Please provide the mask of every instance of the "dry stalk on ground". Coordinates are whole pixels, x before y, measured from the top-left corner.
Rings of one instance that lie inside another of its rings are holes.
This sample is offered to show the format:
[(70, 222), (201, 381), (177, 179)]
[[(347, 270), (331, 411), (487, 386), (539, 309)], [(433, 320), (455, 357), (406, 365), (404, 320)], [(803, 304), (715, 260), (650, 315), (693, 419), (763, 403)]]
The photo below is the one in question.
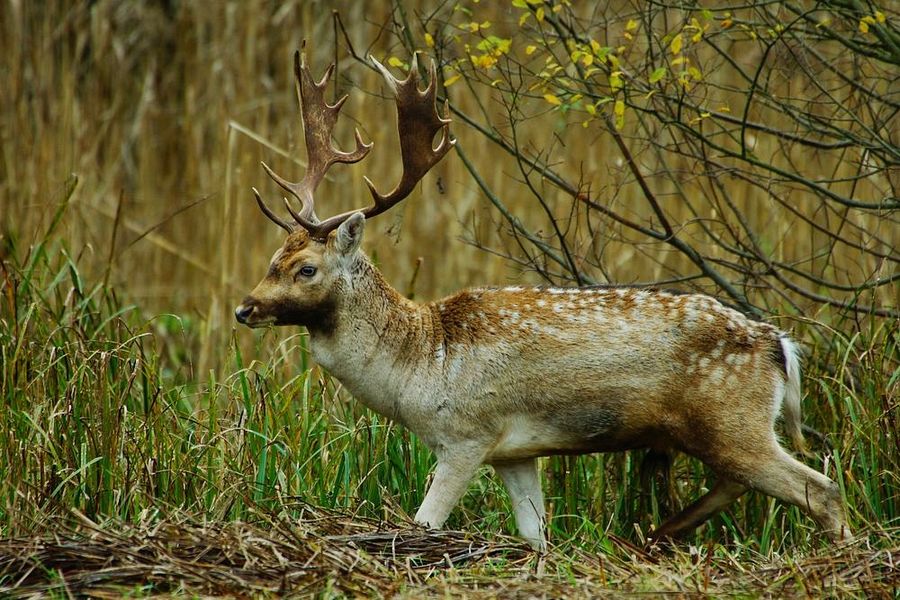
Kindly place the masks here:
[(257, 523), (209, 523), (178, 515), (158, 521), (149, 518), (134, 525), (110, 521), (99, 525), (80, 514), (45, 523), (37, 535), (0, 540), (0, 595), (17, 598), (43, 597), (53, 592), (71, 596), (114, 597), (131, 589), (150, 594), (187, 593), (207, 596), (312, 595), (326, 590), (345, 595), (435, 597), (449, 593), (480, 597), (534, 596), (539, 597), (594, 597), (612, 592), (664, 591), (680, 594), (711, 593), (748, 593), (766, 596), (840, 596), (846, 594), (887, 597), (896, 592), (900, 581), (896, 563), (900, 557), (900, 530), (871, 534), (871, 539), (894, 540), (888, 547), (878, 548), (864, 540), (807, 556), (764, 559), (738, 565), (733, 555), (706, 547), (649, 553), (611, 536), (614, 554), (597, 553), (569, 549), (538, 557), (513, 540), (500, 537), (493, 540), (453, 531), (427, 531), (306, 507), (298, 520), (263, 514)]

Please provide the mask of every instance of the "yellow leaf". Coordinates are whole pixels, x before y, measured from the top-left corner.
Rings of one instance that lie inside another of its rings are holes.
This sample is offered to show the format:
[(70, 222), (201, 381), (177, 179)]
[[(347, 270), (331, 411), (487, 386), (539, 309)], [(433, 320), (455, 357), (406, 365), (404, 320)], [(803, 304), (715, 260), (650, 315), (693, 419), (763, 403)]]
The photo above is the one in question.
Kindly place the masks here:
[(869, 25), (866, 21), (862, 20), (859, 23), (859, 31), (864, 34), (869, 32)]
[(622, 88), (623, 84), (620, 71), (615, 71), (609, 74), (609, 84), (612, 91), (616, 91)]
[(885, 23), (886, 19), (885, 15), (880, 11), (876, 11), (874, 14), (875, 20), (879, 23)]
[(585, 54), (582, 59), (582, 62), (585, 67), (589, 67), (593, 64), (594, 58), (592, 54)]
[(724, 29), (730, 28), (733, 23), (733, 21), (731, 18), (722, 19), (721, 26)]
[(562, 101), (555, 95), (549, 93), (544, 95), (544, 99), (549, 103), (553, 105), (558, 106), (562, 104)]
[(539, 7), (536, 11), (535, 14), (536, 18), (539, 22), (543, 22), (545, 16), (545, 12), (543, 7)]
[(537, 48), (535, 45), (530, 45), (526, 47), (525, 51), (526, 55), (530, 55), (529, 56), (535, 52)]
[(425, 41), (426, 45), (430, 48), (433, 48), (435, 43), (434, 40), (433, 36), (429, 33), (426, 32), (424, 36)]
[(388, 61), (388, 65), (395, 67), (400, 67), (404, 66), (404, 62), (400, 59), (396, 57), (390, 57)]
[(596, 109), (595, 105), (591, 104), (586, 104), (585, 107), (586, 112), (593, 117), (596, 113)]
[(678, 33), (672, 40), (670, 44), (670, 50), (672, 54), (679, 54), (682, 48), (683, 40), (682, 33)]
[(456, 74), (444, 80), (444, 86), (445, 88), (449, 87), (459, 80), (461, 78), (461, 74)]
[(626, 31), (632, 31), (638, 27), (638, 22), (630, 18), (625, 27)]
[(531, 12), (523, 12), (520, 16), (518, 20), (518, 23), (519, 27), (522, 27), (530, 16), (531, 16)]
[(614, 107), (615, 123), (614, 122), (616, 130), (620, 130), (624, 127), (625, 121), (624, 117), (625, 111), (625, 104), (623, 100), (620, 99), (615, 101)]

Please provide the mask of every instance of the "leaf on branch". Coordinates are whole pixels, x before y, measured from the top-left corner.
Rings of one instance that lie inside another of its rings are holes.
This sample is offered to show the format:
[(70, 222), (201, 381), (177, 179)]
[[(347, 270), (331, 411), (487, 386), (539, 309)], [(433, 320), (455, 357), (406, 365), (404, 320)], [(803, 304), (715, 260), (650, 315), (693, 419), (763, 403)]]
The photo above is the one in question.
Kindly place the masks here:
[(615, 118), (614, 123), (616, 130), (620, 130), (624, 128), (625, 120), (624, 116), (625, 114), (625, 102), (621, 99), (615, 100), (614, 108), (614, 112)]
[(665, 77), (667, 71), (666, 67), (659, 67), (652, 72), (649, 77), (649, 81), (651, 84), (656, 83)]
[(425, 42), (428, 48), (433, 48), (435, 44), (433, 36), (429, 33), (426, 32), (424, 36)]
[(681, 51), (683, 43), (683, 37), (681, 32), (674, 37), (670, 43), (670, 52), (673, 54), (679, 54)]
[(489, 52), (497, 56), (508, 53), (511, 46), (512, 40), (498, 37), (499, 36), (490, 35), (479, 43), (476, 47), (479, 50), (483, 52)]
[(449, 87), (455, 83), (461, 78), (461, 74), (456, 74), (444, 80), (444, 86), (445, 88)]
[(405, 62), (400, 59), (396, 57), (390, 57), (387, 63), (391, 66), (401, 68), (401, 67), (405, 67)]
[(621, 78), (621, 71), (615, 71), (609, 74), (609, 84), (612, 91), (617, 91), (623, 87), (623, 82)]
[(869, 26), (876, 23), (876, 16), (867, 15), (860, 20), (859, 25), (859, 31), (864, 34), (869, 32)]
[(559, 106), (563, 103), (560, 98), (553, 94), (548, 93), (544, 95), (544, 99), (552, 105)]

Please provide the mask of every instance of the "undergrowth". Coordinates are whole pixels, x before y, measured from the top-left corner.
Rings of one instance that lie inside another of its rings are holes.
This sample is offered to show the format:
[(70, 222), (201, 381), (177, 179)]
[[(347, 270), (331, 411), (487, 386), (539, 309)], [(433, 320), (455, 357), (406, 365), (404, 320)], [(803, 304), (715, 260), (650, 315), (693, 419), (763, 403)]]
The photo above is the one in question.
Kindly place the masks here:
[[(38, 528), (46, 517), (75, 509), (90, 518), (134, 520), (150, 511), (178, 510), (213, 520), (241, 520), (260, 509), (287, 512), (304, 504), (349, 510), (364, 516), (400, 520), (413, 513), (422, 499), (434, 458), (411, 434), (355, 403), (336, 381), (310, 363), (303, 331), (279, 340), (272, 332), (235, 331), (213, 370), (193, 373), (190, 352), (202, 330), (193, 322), (171, 315), (148, 316), (126, 303), (100, 281), (86, 281), (79, 272), (77, 260), (50, 228), (43, 242), (21, 249), (9, 235), (4, 239), (0, 331), (0, 529), (6, 537)], [(809, 463), (840, 483), (855, 529), (875, 529), (898, 523), (900, 454), (897, 437), (898, 337), (896, 322), (843, 322), (829, 328), (820, 323), (800, 324), (798, 333), (816, 331), (805, 374), (804, 421), (824, 436), (812, 436), (816, 456)], [(641, 484), (640, 452), (578, 457), (552, 457), (543, 462), (551, 541), (557, 546), (611, 550), (610, 535), (639, 544), (665, 508), (664, 491)], [(693, 543), (713, 541), (749, 552), (762, 554), (826, 543), (811, 521), (797, 509), (752, 492), (692, 537)], [(489, 533), (514, 529), (504, 490), (486, 467), (447, 525)], [(676, 503), (686, 504), (709, 486), (708, 473), (699, 462), (681, 457), (674, 465)], [(252, 351), (242, 350), (236, 336), (255, 336)]]

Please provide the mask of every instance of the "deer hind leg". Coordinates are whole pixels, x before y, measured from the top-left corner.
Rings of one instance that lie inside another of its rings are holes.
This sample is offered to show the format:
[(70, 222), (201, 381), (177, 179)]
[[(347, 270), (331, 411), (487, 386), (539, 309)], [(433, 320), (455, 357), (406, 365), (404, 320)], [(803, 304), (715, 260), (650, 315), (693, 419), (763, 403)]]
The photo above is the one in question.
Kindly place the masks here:
[(852, 534), (847, 522), (842, 500), (837, 484), (829, 478), (805, 465), (791, 456), (773, 440), (771, 451), (762, 456), (758, 456), (752, 464), (743, 466), (740, 476), (751, 487), (766, 494), (795, 505), (809, 514), (833, 540), (848, 540)]
[(674, 539), (693, 530), (714, 515), (720, 512), (748, 490), (747, 486), (727, 478), (720, 478), (711, 490), (676, 515), (667, 520), (655, 531), (650, 536), (651, 540)]
[(545, 522), (545, 512), (539, 472), (536, 459), (529, 459), (520, 461), (499, 463), (492, 465), (502, 480), (509, 494), (511, 504), (514, 510), (519, 534), (536, 550), (540, 552), (546, 552), (546, 542), (544, 530)]

